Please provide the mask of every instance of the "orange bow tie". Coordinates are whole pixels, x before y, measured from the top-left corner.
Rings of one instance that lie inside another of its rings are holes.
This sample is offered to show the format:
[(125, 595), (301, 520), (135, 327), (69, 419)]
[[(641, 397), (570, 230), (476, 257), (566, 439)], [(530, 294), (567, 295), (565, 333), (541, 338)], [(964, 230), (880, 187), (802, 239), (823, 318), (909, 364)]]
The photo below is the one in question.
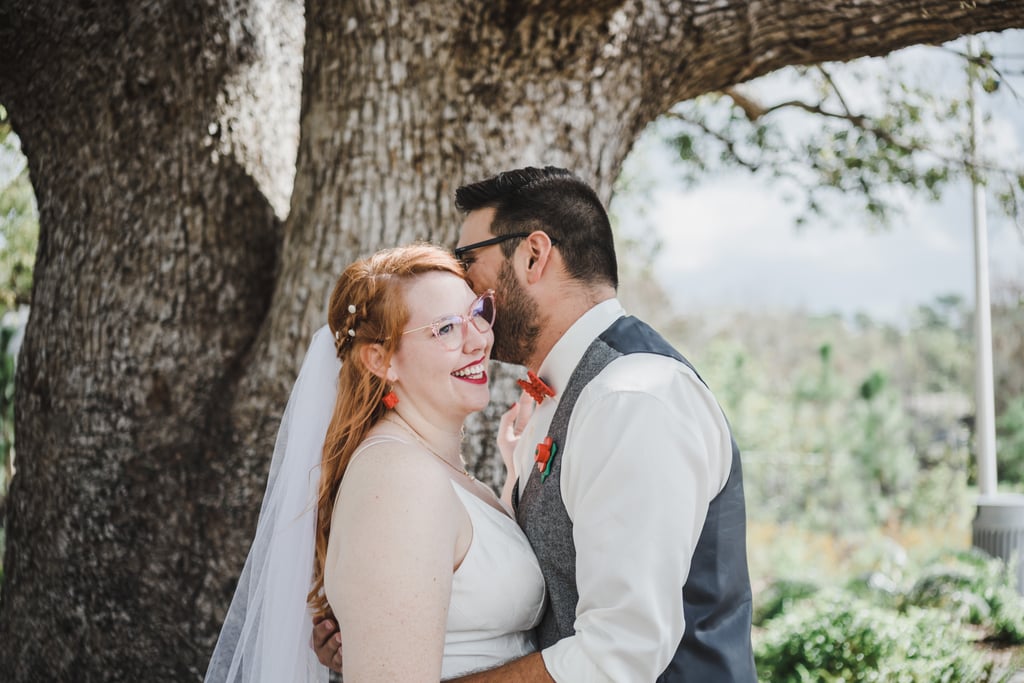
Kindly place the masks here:
[(528, 380), (517, 379), (517, 384), (539, 404), (542, 403), (545, 397), (555, 397), (555, 391), (551, 388), (531, 371), (528, 371)]

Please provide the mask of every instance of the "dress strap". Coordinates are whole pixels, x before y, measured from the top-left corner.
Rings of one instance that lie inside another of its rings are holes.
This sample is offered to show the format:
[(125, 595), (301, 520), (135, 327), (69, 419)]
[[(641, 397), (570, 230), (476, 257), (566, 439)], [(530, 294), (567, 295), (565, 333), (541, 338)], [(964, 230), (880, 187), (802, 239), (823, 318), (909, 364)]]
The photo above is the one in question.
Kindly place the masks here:
[(365, 439), (357, 448), (350, 459), (350, 463), (363, 452), (374, 446), (388, 442), (395, 442), (410, 445), (415, 445), (410, 442), (396, 436), (383, 434), (378, 434)]

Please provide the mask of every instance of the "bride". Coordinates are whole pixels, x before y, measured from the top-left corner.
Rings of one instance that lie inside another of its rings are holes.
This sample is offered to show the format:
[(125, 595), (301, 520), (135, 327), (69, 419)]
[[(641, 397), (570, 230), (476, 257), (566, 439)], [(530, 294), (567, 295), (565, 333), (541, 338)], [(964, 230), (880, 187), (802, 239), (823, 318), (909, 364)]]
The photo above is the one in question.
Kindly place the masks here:
[(345, 639), (344, 676), (353, 681), (435, 681), (498, 665), (534, 650), (531, 630), (539, 619), (544, 599), (544, 580), (528, 543), (503, 502), (465, 470), (460, 451), (462, 423), (469, 414), (485, 407), (489, 399), (487, 370), (495, 312), (493, 292), (475, 297), (455, 259), (445, 251), (425, 244), (382, 251), (348, 267), (339, 279), (329, 302), (328, 326), (315, 334), (282, 420), (257, 532), (206, 675), (206, 681), (327, 681), (328, 672), (310, 648), (312, 617), (334, 614)]

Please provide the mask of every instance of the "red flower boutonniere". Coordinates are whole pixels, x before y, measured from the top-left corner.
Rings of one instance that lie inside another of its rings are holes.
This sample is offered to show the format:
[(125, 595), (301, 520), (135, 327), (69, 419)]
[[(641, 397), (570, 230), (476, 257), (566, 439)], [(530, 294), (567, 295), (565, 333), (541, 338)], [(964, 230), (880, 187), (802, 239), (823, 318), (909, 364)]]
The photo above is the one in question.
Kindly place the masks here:
[(552, 437), (548, 436), (542, 442), (537, 445), (535, 452), (535, 460), (538, 470), (541, 474), (541, 482), (543, 483), (550, 474), (551, 466), (553, 459), (557, 452), (557, 444), (553, 442)]

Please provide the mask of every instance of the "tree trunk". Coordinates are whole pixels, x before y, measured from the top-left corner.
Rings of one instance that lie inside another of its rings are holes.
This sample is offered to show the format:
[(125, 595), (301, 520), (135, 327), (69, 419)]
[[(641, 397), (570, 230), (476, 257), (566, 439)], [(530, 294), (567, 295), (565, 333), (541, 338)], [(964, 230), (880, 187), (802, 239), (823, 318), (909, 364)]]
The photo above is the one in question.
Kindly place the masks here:
[[(137, 3), (91, 2), (72, 8), (47, 0), (18, 2), (0, 44), (12, 46), (14, 72), (3, 76), (1, 95), (24, 142), (40, 204), (41, 235), (32, 313), (17, 376), (18, 473), (12, 485), (0, 631), (0, 667), (13, 680), (189, 680), (201, 676), (252, 534), (280, 411), (311, 332), (323, 324), (326, 296), (343, 265), (382, 246), (422, 239), (452, 244), (459, 220), (451, 205), (455, 186), (504, 168), (551, 163), (576, 169), (608, 201), (620, 165), (643, 126), (677, 101), (791, 64), (878, 54), (904, 45), (1024, 24), (1024, 0), (997, 3), (877, 2), (525, 2), (374, 1), (306, 3), (300, 142), (294, 165), (301, 8), (289, 0), (208, 0), (183, 8), (167, 0)], [(489, 432), (478, 419), (472, 435), (480, 474), (495, 477)], [(500, 413), (511, 392), (504, 379), (484, 420)], [(296, 167), (289, 218), (279, 225)]]
[(22, 137), (39, 203), (41, 231), (31, 313), (17, 376), (18, 471), (10, 491), (0, 637), (0, 670), (8, 681), (187, 680), (198, 676), (207, 656), (212, 619), (196, 619), (210, 560), (223, 552), (210, 534), (220, 515), (194, 495), (211, 485), (247, 492), (244, 521), (250, 525), (264, 467), (258, 463), (227, 474), (216, 463), (231, 446), (223, 417), (254, 337), (267, 311), (280, 244), (281, 221), (291, 189), (297, 134), (302, 33), (301, 6), (288, 2), (180, 3), (170, 0), (124, 3), (36, 2), (21, 5), (0, 42), (15, 55), (16, 68), (4, 77), (2, 96)]

